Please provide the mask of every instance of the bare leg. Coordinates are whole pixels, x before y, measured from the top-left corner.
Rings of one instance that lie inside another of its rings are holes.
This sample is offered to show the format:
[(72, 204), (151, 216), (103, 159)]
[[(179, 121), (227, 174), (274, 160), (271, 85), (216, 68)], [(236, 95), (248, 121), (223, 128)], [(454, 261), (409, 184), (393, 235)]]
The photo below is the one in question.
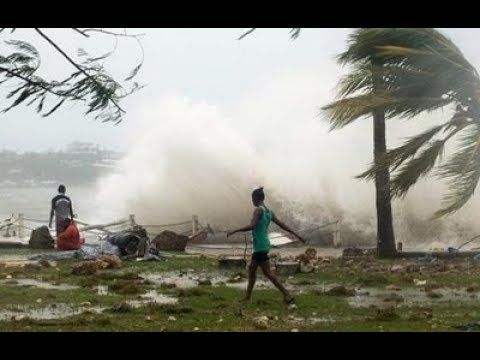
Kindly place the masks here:
[(249, 276), (246, 296), (240, 301), (245, 302), (246, 302), (250, 301), (252, 292), (256, 281), (256, 272), (258, 265), (257, 261), (253, 260), (252, 260), (250, 265), (249, 268)]
[(271, 269), (269, 260), (267, 260), (259, 265), (261, 268), (264, 274), (277, 288), (277, 289), (281, 291), (284, 297), (285, 302), (290, 303), (293, 299), (289, 292), (288, 291), (280, 282)]

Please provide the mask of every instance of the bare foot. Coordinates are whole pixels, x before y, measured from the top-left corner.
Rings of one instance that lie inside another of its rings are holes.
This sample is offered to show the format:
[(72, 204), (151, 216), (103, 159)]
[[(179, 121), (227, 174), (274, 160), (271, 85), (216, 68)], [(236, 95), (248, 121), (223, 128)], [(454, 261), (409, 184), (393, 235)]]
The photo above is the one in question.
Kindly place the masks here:
[(246, 303), (250, 302), (251, 299), (247, 297), (245, 297), (240, 300), (238, 301), (242, 303)]

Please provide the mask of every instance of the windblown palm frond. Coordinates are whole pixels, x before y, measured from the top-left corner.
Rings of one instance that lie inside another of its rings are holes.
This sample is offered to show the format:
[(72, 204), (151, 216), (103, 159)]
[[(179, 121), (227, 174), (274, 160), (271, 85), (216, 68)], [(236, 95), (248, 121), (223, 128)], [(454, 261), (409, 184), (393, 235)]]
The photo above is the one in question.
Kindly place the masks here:
[(435, 213), (436, 218), (459, 210), (463, 206), (464, 206), (473, 195), (480, 178), (480, 127), (475, 124), (462, 138), (458, 151), (439, 169), (438, 176), (449, 179), (450, 192), (444, 198), (444, 207)]
[(322, 108), (326, 117), (330, 120), (331, 130), (339, 129), (362, 117), (367, 116), (378, 109), (383, 109), (393, 107), (394, 103), (398, 101), (398, 100), (390, 96), (386, 93), (369, 93), (338, 100)]
[(351, 72), (342, 78), (338, 85), (338, 99), (322, 108), (322, 113), (332, 129), (338, 129), (377, 111), (384, 113), (386, 118), (412, 118), (423, 112), (430, 112), (448, 105), (456, 105), (456, 111), (451, 120), (410, 138), (401, 146), (388, 151), (367, 170), (357, 177), (372, 180), (379, 171), (386, 168), (395, 172), (390, 184), (392, 195), (402, 197), (422, 177), (428, 174), (441, 159), (446, 142), (458, 134), (463, 134), (463, 141), (457, 152), (441, 169), (438, 176), (451, 178), (450, 185), (452, 192), (445, 197), (446, 207), (435, 214), (441, 216), (456, 211), (468, 201), (474, 191), (480, 175), (480, 121), (480, 78), (476, 70), (450, 40), (435, 29), (409, 28), (368, 28), (355, 30), (350, 37), (348, 50), (338, 56), (339, 63), (353, 65)]

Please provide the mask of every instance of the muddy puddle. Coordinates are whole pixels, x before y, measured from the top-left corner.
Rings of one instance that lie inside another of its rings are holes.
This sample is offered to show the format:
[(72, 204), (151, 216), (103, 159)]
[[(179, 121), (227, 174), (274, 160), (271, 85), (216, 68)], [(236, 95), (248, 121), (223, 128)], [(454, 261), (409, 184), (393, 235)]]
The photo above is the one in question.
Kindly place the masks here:
[(478, 302), (479, 293), (468, 293), (465, 288), (460, 289), (444, 288), (435, 289), (432, 293), (421, 288), (403, 288), (398, 291), (391, 291), (367, 287), (363, 287), (356, 290), (356, 296), (347, 297), (348, 303), (353, 307), (366, 307), (374, 305), (380, 307), (389, 307), (393, 305), (409, 306), (442, 303), (446, 303), (461, 302), (465, 303), (472, 302)]
[(287, 321), (297, 323), (311, 324), (322, 323), (332, 323), (337, 322), (342, 320), (342, 319), (334, 317), (305, 317), (289, 316), (288, 318), (287, 316)]
[(82, 307), (74, 308), (66, 304), (54, 304), (43, 308), (30, 308), (26, 306), (22, 307), (13, 307), (9, 309), (0, 311), (0, 321), (19, 321), (28, 319), (39, 320), (47, 320), (64, 318), (80, 314), (85, 312), (96, 313), (101, 313), (106, 309), (102, 307)]
[[(242, 289), (246, 289), (247, 285), (247, 279), (238, 275), (224, 276), (226, 275), (208, 273), (202, 274), (190, 272), (183, 273), (181, 272), (165, 272), (161, 273), (144, 273), (140, 274), (141, 277), (155, 285), (183, 289), (192, 288), (205, 285), (218, 286), (225, 286)], [(264, 280), (259, 277), (256, 282), (255, 288), (259, 289), (266, 288), (273, 288), (274, 286), (268, 280)]]
[(0, 256), (0, 263), (5, 263), (7, 266), (7, 263), (28, 262), (29, 261), (27, 256), (23, 256), (14, 254), (10, 255), (2, 254)]
[[(412, 306), (419, 305), (426, 305), (442, 303), (459, 302), (467, 303), (470, 302), (477, 302), (480, 296), (480, 292), (468, 292), (466, 288), (439, 288), (432, 291), (427, 291), (422, 287), (400, 287), (395, 290), (390, 290), (373, 287), (344, 286), (339, 284), (331, 283), (322, 283), (315, 285), (306, 285), (297, 287), (297, 294), (306, 293), (313, 290), (318, 290), (326, 294), (331, 290), (338, 290), (338, 288), (343, 288), (342, 294), (336, 296), (343, 296), (352, 307), (367, 307), (371, 306), (384, 307), (390, 307), (393, 305)], [(355, 294), (353, 295), (346, 293), (351, 291)]]
[(18, 256), (13, 257), (13, 256), (10, 258), (6, 258), (6, 256), (2, 256), (0, 259), (0, 267), (9, 268), (7, 267), (14, 268), (23, 268), (27, 265), (34, 265), (38, 264), (38, 261), (23, 259), (19, 259)]
[[(4, 310), (0, 310), (0, 321), (20, 321), (29, 319), (36, 320), (48, 320), (65, 318), (84, 313), (88, 313), (97, 314), (101, 313), (107, 309), (106, 307), (94, 306), (87, 302), (76, 308), (64, 303), (52, 304), (46, 307), (40, 308), (34, 308), (30, 306), (11, 306)], [(138, 296), (138, 300), (130, 300), (125, 302), (133, 308), (138, 308), (152, 304), (174, 304), (178, 302), (177, 298), (166, 295), (160, 294), (155, 289)]]
[(167, 295), (159, 294), (156, 290), (152, 290), (142, 295), (139, 295), (138, 300), (131, 300), (126, 302), (134, 308), (138, 308), (150, 304), (173, 304), (178, 303), (178, 299)]
[(0, 280), (0, 284), (13, 285), (29, 287), (33, 287), (42, 289), (57, 290), (70, 290), (77, 289), (80, 287), (66, 284), (54, 284), (47, 282), (37, 280), (33, 279), (23, 278), (16, 278), (13, 279)]

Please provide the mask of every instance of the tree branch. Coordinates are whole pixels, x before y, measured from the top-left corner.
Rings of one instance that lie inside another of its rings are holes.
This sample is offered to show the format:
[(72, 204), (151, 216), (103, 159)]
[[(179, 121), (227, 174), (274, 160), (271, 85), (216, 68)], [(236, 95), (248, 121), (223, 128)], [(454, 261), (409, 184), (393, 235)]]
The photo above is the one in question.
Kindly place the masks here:
[[(101, 84), (95, 79), (90, 75), (81, 67), (64, 52), (60, 47), (41, 31), (37, 28), (34, 29), (38, 33), (48, 42), (61, 54), (76, 68), (89, 79), (96, 84), (101, 87), (103, 87), (103, 85)], [(121, 112), (125, 113), (125, 112), (118, 104), (114, 99), (110, 98), (108, 100), (114, 104)]]
[[(34, 86), (37, 86), (41, 88), (50, 93), (60, 97), (64, 97), (69, 96), (66, 94), (58, 93), (46, 87), (41, 83), (34, 81), (31, 80), (15, 72), (3, 67), (0, 67), (0, 71), (6, 72), (12, 76), (19, 78), (24, 81)], [(85, 100), (85, 99), (77, 97), (73, 97), (77, 100)]]
[(105, 34), (110, 35), (125, 37), (129, 37), (134, 38), (140, 37), (145, 35), (145, 33), (139, 34), (129, 34), (123, 33), (125, 34), (113, 32), (101, 29), (89, 28), (88, 29), (80, 30), (76, 30), (79, 31), (84, 35), (86, 36), (86, 33), (89, 32), (96, 32)]
[(256, 28), (252, 28), (238, 38), (237, 40), (240, 40), (247, 36), (256, 30)]
[(72, 28), (73, 30), (88, 38), (89, 36), (90, 35), (86, 34), (81, 30), (77, 28)]

